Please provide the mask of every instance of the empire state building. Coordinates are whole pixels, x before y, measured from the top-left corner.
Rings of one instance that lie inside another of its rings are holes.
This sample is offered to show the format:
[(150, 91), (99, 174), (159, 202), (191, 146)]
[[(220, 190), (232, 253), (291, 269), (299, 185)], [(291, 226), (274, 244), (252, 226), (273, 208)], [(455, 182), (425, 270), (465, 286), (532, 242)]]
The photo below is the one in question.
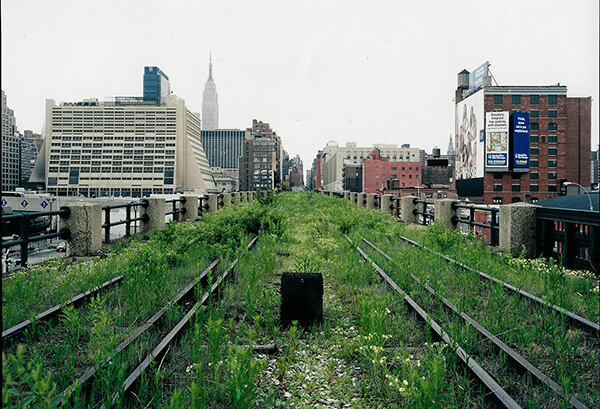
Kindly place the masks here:
[(212, 54), (209, 61), (209, 76), (205, 84), (205, 87), (203, 92), (202, 113), (202, 130), (214, 130), (218, 128), (218, 97), (214, 80), (212, 74)]

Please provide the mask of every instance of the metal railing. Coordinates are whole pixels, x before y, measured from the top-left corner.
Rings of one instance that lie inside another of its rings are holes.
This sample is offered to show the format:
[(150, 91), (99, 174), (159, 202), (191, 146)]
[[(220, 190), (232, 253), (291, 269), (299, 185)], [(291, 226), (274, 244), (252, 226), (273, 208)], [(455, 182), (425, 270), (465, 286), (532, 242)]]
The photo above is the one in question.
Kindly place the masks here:
[(563, 262), (564, 267), (591, 270), (597, 272), (600, 265), (600, 221), (599, 212), (578, 210), (538, 207), (536, 211), (537, 223), (537, 256), (552, 257)]
[(413, 209), (413, 214), (421, 216), (421, 221), (424, 226), (429, 224), (434, 221), (434, 213), (428, 212), (428, 206), (434, 207), (434, 201), (421, 200), (416, 198), (412, 200), (414, 204), (421, 204), (421, 210), (417, 209)]
[(172, 205), (172, 209), (171, 210), (166, 212), (164, 216), (168, 216), (171, 215), (173, 221), (179, 221), (179, 214), (184, 214), (186, 213), (186, 209), (182, 207), (178, 207), (178, 203), (185, 204), (187, 200), (186, 199), (185, 197), (180, 197), (182, 198), (165, 200), (165, 205), (171, 204)]
[[(105, 216), (102, 226), (104, 230), (104, 243), (110, 243), (110, 228), (116, 226), (125, 224), (125, 237), (129, 237), (131, 234), (131, 224), (140, 221), (148, 222), (150, 217), (146, 214), (138, 217), (131, 217), (131, 209), (139, 207), (146, 208), (149, 206), (149, 202), (145, 199), (135, 202), (130, 202), (123, 204), (109, 205), (101, 206)], [(123, 207), (126, 211), (125, 218), (119, 221), (111, 222), (111, 211), (115, 209), (122, 209)]]
[(390, 210), (393, 210), (393, 216), (398, 219), (401, 217), (401, 212), (400, 214), (401, 208), (401, 198), (399, 197), (392, 197), (391, 199)]
[(56, 238), (68, 239), (70, 236), (70, 232), (66, 227), (57, 232), (30, 236), (30, 232), (31, 222), (39, 218), (46, 217), (59, 216), (68, 217), (70, 214), (70, 210), (64, 207), (57, 211), (38, 212), (2, 215), (2, 232), (10, 230), (10, 224), (15, 222), (19, 224), (19, 231), (18, 238), (11, 240), (2, 242), (1, 249), (9, 248), (13, 246), (20, 245), (20, 259), (19, 264), (23, 267), (27, 266), (28, 258), (28, 251), (29, 243)]
[[(469, 214), (467, 218), (464, 218), (453, 216), (452, 221), (454, 223), (467, 224), (469, 228), (477, 226), (483, 228), (490, 229), (490, 246), (499, 246), (499, 208), (488, 206), (470, 205), (462, 204), (456, 202), (451, 204), (453, 209), (465, 209), (469, 210)], [(476, 211), (489, 212), (491, 213), (490, 224), (478, 222), (475, 219)]]

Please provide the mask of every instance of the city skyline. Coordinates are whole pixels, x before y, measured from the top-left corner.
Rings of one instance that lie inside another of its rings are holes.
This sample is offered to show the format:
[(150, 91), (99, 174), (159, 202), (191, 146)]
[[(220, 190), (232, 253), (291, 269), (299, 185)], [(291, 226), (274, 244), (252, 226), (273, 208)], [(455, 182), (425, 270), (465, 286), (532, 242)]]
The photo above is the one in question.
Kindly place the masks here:
[[(145, 66), (158, 66), (168, 74), (173, 92), (185, 100), (192, 111), (201, 113), (203, 84), (208, 75), (206, 59), (212, 48), (215, 71), (219, 73), (220, 128), (244, 128), (254, 117), (271, 123), (281, 136), (284, 147), (292, 155), (299, 154), (306, 165), (312, 162), (315, 153), (333, 139), (341, 145), (352, 141), (363, 147), (379, 143), (406, 143), (430, 151), (436, 145), (444, 151), (454, 127), (454, 94), (457, 73), (464, 68), (470, 71), (489, 59), (493, 75), (499, 85), (567, 85), (570, 96), (592, 96), (592, 149), (598, 146), (598, 6), (593, 0), (540, 5), (534, 2), (510, 2), (494, 6), (463, 2), (459, 13), (454, 5), (438, 2), (425, 5), (400, 5), (385, 2), (373, 8), (362, 2), (353, 2), (342, 8), (328, 2), (293, 6), (267, 2), (250, 5), (183, 3), (171, 9), (147, 7), (143, 16), (139, 12), (140, 2), (82, 4), (70, 1), (42, 2), (20, 2), (2, 1), (2, 88), (7, 92), (20, 132), (28, 128), (38, 133), (43, 127), (45, 98), (68, 101), (117, 95), (143, 95), (140, 74)], [(247, 26), (253, 17), (264, 19), (265, 24)], [(204, 21), (202, 25), (190, 23), (196, 20)], [(64, 44), (57, 48), (58, 37)]]

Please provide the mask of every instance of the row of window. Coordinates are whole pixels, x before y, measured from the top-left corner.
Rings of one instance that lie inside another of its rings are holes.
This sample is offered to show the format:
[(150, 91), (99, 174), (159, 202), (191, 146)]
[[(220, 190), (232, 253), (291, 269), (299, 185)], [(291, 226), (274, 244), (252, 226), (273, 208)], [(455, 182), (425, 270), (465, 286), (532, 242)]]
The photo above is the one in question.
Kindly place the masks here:
[[(522, 97), (521, 95), (511, 95), (511, 101), (512, 105), (521, 105)], [(530, 105), (539, 105), (539, 95), (529, 95), (529, 101)], [(494, 105), (503, 105), (503, 95), (494, 95)], [(557, 105), (557, 95), (548, 95), (548, 105)]]
[[(538, 192), (539, 190), (539, 185), (537, 184), (530, 184), (529, 187), (529, 191), (532, 192)], [(511, 187), (511, 191), (514, 192), (520, 192), (521, 190), (521, 186), (519, 185), (512, 185)], [(551, 192), (556, 192), (557, 190), (557, 185), (553, 185), (549, 184), (548, 187), (548, 191)], [(501, 185), (494, 185), (493, 187), (493, 191), (496, 192), (502, 192), (503, 190)]]
[[(551, 123), (553, 122), (549, 123), (548, 124), (548, 130), (551, 131), (556, 131), (558, 130), (558, 126), (557, 123)], [(539, 131), (539, 123), (531, 122), (530, 125), (530, 131)]]

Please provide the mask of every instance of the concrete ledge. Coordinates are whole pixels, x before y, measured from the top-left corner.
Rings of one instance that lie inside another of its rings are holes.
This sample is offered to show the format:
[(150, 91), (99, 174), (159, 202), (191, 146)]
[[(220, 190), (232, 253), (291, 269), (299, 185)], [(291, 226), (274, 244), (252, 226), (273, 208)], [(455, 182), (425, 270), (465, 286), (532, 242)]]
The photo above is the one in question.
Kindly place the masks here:
[(101, 249), (103, 229), (102, 228), (102, 204), (79, 202), (66, 205), (70, 210), (70, 214), (68, 218), (60, 217), (61, 226), (69, 229), (71, 233), (71, 237), (67, 242), (67, 255), (77, 257), (88, 256)]
[(366, 198), (366, 203), (365, 207), (369, 208), (370, 209), (376, 209), (376, 194), (368, 194)]
[(499, 238), (501, 248), (515, 256), (520, 255), (524, 247), (526, 257), (535, 257), (536, 249), (536, 227), (537, 222), (536, 215), (536, 210), (537, 206), (524, 203), (517, 203), (513, 204), (500, 206), (500, 231)]

